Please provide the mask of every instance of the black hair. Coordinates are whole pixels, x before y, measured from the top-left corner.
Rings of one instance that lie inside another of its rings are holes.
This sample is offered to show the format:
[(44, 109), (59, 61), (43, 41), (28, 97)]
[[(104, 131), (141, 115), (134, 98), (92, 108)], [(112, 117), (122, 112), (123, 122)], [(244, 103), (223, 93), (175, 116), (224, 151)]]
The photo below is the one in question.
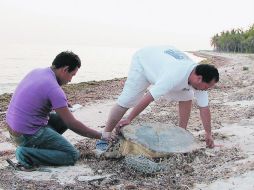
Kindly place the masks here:
[(55, 58), (52, 63), (52, 66), (57, 69), (63, 67), (68, 66), (68, 72), (72, 72), (74, 70), (78, 67), (79, 69), (81, 66), (81, 61), (79, 57), (77, 55), (70, 51), (66, 51), (59, 53)]
[(208, 64), (200, 64), (196, 67), (195, 71), (196, 75), (201, 75), (202, 77), (202, 81), (208, 83), (209, 83), (213, 80), (215, 80), (215, 82), (218, 82), (219, 80), (219, 73), (216, 67), (212, 65)]

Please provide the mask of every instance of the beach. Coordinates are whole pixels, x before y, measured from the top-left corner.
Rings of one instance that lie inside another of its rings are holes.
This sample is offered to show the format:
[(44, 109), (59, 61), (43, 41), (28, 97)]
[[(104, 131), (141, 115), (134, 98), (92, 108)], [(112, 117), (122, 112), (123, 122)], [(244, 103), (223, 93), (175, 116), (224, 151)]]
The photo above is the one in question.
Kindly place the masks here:
[[(171, 166), (169, 171), (149, 175), (136, 172), (125, 166), (123, 158), (115, 159), (98, 159), (92, 151), (95, 147), (95, 140), (78, 136), (72, 133), (65, 134), (66, 138), (70, 140), (80, 151), (81, 157), (75, 166), (63, 167), (52, 167), (49, 172), (33, 172), (29, 173), (16, 171), (9, 167), (5, 158), (15, 159), (15, 148), (12, 144), (5, 126), (5, 115), (11, 95), (7, 93), (0, 95), (0, 184), (0, 189), (123, 189), (219, 189), (254, 189), (253, 175), (254, 163), (254, 60), (254, 54), (231, 54), (208, 51), (191, 52), (204, 58), (203, 62), (213, 64), (218, 67), (220, 74), (220, 81), (213, 89), (209, 90), (210, 107), (212, 115), (212, 127), (215, 144), (222, 145), (211, 149), (205, 148), (204, 132), (197, 107), (193, 105), (190, 120), (187, 128), (203, 146), (200, 150), (190, 153), (173, 155), (168, 158), (162, 158)], [(121, 91), (127, 78), (119, 78), (104, 81), (93, 81), (67, 85), (63, 87), (68, 99), (69, 103), (73, 105), (78, 104), (82, 106), (84, 115), (80, 114), (78, 109), (73, 114), (88, 126), (101, 130), (105, 127), (106, 117)], [(178, 124), (177, 107), (176, 102), (167, 102), (162, 100), (152, 103), (145, 112), (136, 118), (132, 123), (157, 122)], [(89, 175), (90, 181), (83, 177)]]

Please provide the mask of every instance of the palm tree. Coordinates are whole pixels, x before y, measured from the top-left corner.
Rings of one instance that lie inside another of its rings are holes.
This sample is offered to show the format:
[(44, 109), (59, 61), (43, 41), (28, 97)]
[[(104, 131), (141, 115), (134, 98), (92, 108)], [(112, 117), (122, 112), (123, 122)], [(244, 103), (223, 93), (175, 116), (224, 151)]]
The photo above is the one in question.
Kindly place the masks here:
[(248, 30), (244, 31), (241, 29), (233, 29), (230, 31), (223, 31), (219, 34), (214, 35), (211, 39), (211, 44), (214, 48), (215, 51), (237, 52), (243, 52), (250, 53), (254, 53), (254, 23)]

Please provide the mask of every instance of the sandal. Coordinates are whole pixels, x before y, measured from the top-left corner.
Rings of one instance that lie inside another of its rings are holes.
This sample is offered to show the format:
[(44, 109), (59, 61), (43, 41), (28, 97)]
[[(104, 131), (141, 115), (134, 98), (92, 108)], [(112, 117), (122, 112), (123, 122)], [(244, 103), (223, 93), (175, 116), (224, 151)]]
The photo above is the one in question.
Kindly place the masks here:
[(96, 149), (97, 151), (106, 152), (109, 146), (109, 144), (106, 140), (100, 139), (102, 140), (98, 140), (96, 143)]
[(20, 171), (27, 171), (28, 172), (35, 171), (38, 170), (34, 167), (29, 167), (29, 168), (25, 166), (20, 163), (15, 163), (8, 158), (6, 160), (10, 166), (12, 166), (15, 170)]

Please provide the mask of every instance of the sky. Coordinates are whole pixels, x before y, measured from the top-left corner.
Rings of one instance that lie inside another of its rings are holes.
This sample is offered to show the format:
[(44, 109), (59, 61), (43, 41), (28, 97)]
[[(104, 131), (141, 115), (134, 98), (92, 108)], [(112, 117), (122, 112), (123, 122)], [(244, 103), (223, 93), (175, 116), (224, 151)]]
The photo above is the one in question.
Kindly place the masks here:
[(188, 50), (195, 50), (212, 49), (210, 42), (212, 36), (225, 30), (230, 30), (234, 28), (239, 28), (246, 29), (254, 24), (254, 0), (166, 0), (0, 0), (0, 38), (1, 44), (76, 44), (90, 46), (136, 47), (140, 47), (150, 45), (172, 45), (181, 49)]

